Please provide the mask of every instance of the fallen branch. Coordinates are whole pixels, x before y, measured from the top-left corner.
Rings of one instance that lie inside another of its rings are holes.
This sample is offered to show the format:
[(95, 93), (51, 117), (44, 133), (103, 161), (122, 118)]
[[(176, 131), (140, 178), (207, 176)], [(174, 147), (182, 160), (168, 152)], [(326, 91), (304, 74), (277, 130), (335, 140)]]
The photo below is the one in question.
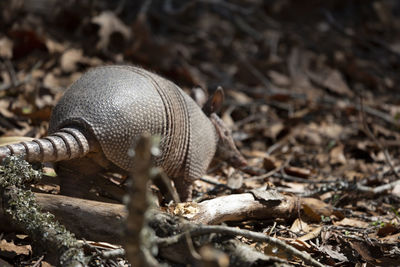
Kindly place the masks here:
[(38, 205), (31, 191), (22, 188), (27, 181), (40, 179), (40, 175), (37, 171), (33, 170), (29, 164), (15, 156), (5, 158), (1, 167), (0, 188), (0, 193), (4, 215), (8, 218), (11, 223), (18, 226), (31, 236), (34, 241), (46, 249), (55, 259), (61, 266), (84, 266), (88, 263), (89, 258), (85, 256), (81, 245), (75, 238), (74, 234), (66, 230), (65, 227), (57, 222), (52, 214), (43, 212)]
[[(187, 225), (190, 229), (188, 231), (192, 237), (215, 233), (219, 234), (237, 236), (241, 236), (260, 242), (265, 242), (273, 245), (287, 252), (291, 255), (302, 259), (304, 262), (314, 266), (320, 267), (325, 266), (314, 259), (308, 254), (300, 251), (295, 248), (276, 238), (267, 235), (263, 233), (259, 233), (247, 230), (234, 228), (225, 226), (219, 226), (197, 225), (192, 225)], [(179, 242), (183, 240), (186, 234), (185, 232), (174, 236), (166, 238), (161, 238), (158, 240), (158, 244), (160, 247), (169, 246)]]
[[(43, 210), (48, 211), (55, 215), (62, 224), (67, 225), (69, 230), (75, 233), (77, 237), (91, 240), (118, 243), (123, 235), (123, 222), (127, 215), (127, 211), (123, 205), (108, 203), (49, 194), (35, 193), (36, 200)], [(192, 222), (208, 224), (216, 224), (228, 221), (240, 221), (244, 219), (273, 219), (277, 218), (292, 219), (298, 214), (295, 211), (300, 203), (297, 198), (289, 196), (283, 196), (283, 200), (260, 201), (255, 198), (253, 194), (249, 193), (245, 193), (219, 197), (199, 203), (183, 203), (178, 205), (175, 209), (176, 214), (181, 210), (182, 215), (186, 211), (191, 210), (191, 214), (187, 214)], [(8, 231), (22, 230), (9, 223), (0, 224), (0, 231)], [(0, 221), (6, 220), (3, 210), (0, 205)]]

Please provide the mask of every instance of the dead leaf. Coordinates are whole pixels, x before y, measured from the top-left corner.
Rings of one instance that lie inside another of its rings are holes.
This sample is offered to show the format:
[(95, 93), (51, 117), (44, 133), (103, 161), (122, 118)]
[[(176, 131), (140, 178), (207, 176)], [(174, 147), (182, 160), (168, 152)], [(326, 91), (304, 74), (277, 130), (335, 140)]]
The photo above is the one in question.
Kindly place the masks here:
[(111, 35), (116, 32), (121, 34), (125, 39), (125, 40), (129, 40), (131, 36), (131, 32), (130, 28), (123, 23), (113, 12), (109, 11), (105, 11), (97, 16), (92, 18), (92, 23), (100, 25), (99, 35), (100, 39), (96, 47), (103, 50), (107, 48), (109, 44)]
[(50, 54), (55, 54), (60, 53), (60, 54), (64, 52), (66, 48), (63, 44), (51, 39), (52, 38), (48, 38), (45, 43), (48, 50)]
[(349, 218), (345, 218), (340, 221), (334, 222), (334, 225), (343, 226), (357, 227), (362, 228), (368, 228), (370, 226), (369, 223), (362, 221), (354, 219)]
[(30, 245), (17, 245), (12, 242), (7, 242), (7, 241), (3, 239), (1, 240), (0, 241), (0, 255), (8, 258), (12, 258), (18, 255), (29, 255), (32, 253), (32, 249)]
[(377, 235), (380, 237), (386, 236), (392, 234), (398, 233), (400, 230), (400, 228), (399, 227), (394, 225), (390, 223), (388, 223), (386, 224), (378, 230)]
[(204, 245), (206, 246), (202, 246), (199, 250), (199, 254), (201, 255), (202, 263), (205, 266), (209, 266), (228, 267), (229, 265), (229, 257), (227, 254), (220, 250), (210, 245)]
[(266, 137), (268, 137), (274, 140), (276, 140), (278, 135), (282, 132), (285, 128), (284, 124), (281, 122), (277, 122), (270, 125), (264, 130), (263, 135)]
[(396, 233), (398, 234), (388, 235), (381, 238), (380, 239), (383, 243), (390, 244), (399, 244), (400, 240), (400, 233)]
[(321, 221), (321, 216), (330, 217), (333, 213), (333, 209), (330, 205), (323, 202), (317, 199), (313, 198), (304, 198), (300, 200), (305, 215), (310, 219), (317, 222)]
[[(332, 247), (334, 246), (328, 245), (324, 245), (320, 247), (319, 246), (320, 251), (325, 253), (332, 258), (342, 262), (348, 262), (348, 261), (347, 257), (343, 254), (337, 251)], [(338, 247), (335, 248), (338, 249)]]
[(307, 178), (311, 175), (311, 171), (308, 169), (298, 167), (288, 166), (289, 167), (285, 167), (284, 170), (288, 175), (290, 175), (303, 178)]
[(243, 176), (240, 172), (236, 171), (235, 171), (230, 175), (228, 176), (227, 181), (227, 186), (232, 189), (238, 189), (242, 187), (243, 183)]
[(290, 229), (292, 232), (297, 233), (305, 232), (309, 232), (310, 228), (308, 224), (300, 219), (296, 219), (293, 223)]
[(354, 94), (348, 86), (341, 73), (337, 70), (326, 68), (325, 70), (318, 72), (320, 73), (312, 72), (308, 71), (307, 74), (310, 79), (321, 86), (325, 87), (333, 92), (338, 94), (343, 95), (350, 97), (354, 97)]
[(282, 201), (285, 199), (281, 194), (274, 189), (256, 188), (258, 189), (253, 189), (248, 192), (252, 194), (253, 194), (254, 198), (259, 201), (263, 201), (268, 203), (272, 205), (277, 205)]
[(9, 39), (6, 37), (2, 37), (4, 38), (0, 38), (0, 58), (4, 58), (11, 59), (13, 54), (13, 42)]
[(393, 188), (391, 193), (395, 196), (400, 197), (400, 184), (398, 184), (393, 187), (395, 188)]
[(365, 241), (364, 243), (360, 242), (354, 242), (356, 241), (352, 242), (349, 242), (352, 248), (356, 250), (365, 261), (374, 263), (378, 258), (382, 257), (382, 253), (379, 247), (368, 245)]
[(298, 240), (303, 241), (304, 241), (304, 242), (315, 238), (319, 236), (322, 230), (322, 227), (318, 227), (314, 229), (308, 233), (298, 238)]
[(253, 100), (253, 99), (249, 97), (245, 94), (244, 93), (239, 91), (229, 90), (228, 92), (227, 90), (227, 95), (231, 97), (240, 104), (247, 104), (252, 102)]
[(276, 161), (273, 157), (264, 154), (262, 155), (263, 157), (263, 168), (268, 172), (272, 170), (277, 168), (278, 165)]
[(277, 72), (273, 70), (271, 70), (268, 72), (268, 76), (271, 78), (272, 82), (278, 86), (285, 87), (289, 86), (291, 82), (289, 77), (281, 73)]
[(64, 72), (72, 72), (76, 71), (77, 67), (77, 65), (83, 57), (83, 50), (81, 49), (70, 49), (66, 51), (65, 51), (61, 57), (60, 61), (61, 67)]
[(344, 147), (343, 145), (339, 145), (335, 147), (330, 151), (330, 164), (341, 164), (345, 165), (347, 163), (346, 158), (344, 154)]

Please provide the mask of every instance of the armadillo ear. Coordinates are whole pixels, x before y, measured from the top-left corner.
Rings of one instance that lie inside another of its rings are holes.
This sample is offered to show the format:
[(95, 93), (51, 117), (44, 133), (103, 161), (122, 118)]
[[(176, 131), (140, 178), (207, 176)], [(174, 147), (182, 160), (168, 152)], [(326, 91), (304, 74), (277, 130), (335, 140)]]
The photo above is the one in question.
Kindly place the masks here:
[(224, 100), (224, 94), (223, 90), (221, 86), (220, 85), (211, 97), (210, 97), (203, 107), (203, 112), (208, 116), (213, 113), (217, 113), (221, 108)]

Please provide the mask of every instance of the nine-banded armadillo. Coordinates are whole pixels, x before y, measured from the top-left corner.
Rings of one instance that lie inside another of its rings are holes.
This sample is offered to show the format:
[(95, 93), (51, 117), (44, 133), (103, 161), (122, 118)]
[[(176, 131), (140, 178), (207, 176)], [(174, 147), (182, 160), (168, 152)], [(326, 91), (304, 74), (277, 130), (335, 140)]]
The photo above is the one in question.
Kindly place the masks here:
[(159, 157), (155, 159), (155, 163), (163, 168), (166, 173), (173, 181), (182, 200), (191, 199), (191, 187), (193, 180), (200, 178), (205, 172), (216, 151), (223, 159), (236, 166), (246, 164), (244, 159), (234, 145), (230, 132), (214, 112), (215, 106), (219, 104), (221, 98), (216, 96), (207, 103), (208, 117), (194, 101), (175, 84), (155, 74), (137, 67), (127, 66), (106, 66), (92, 69), (70, 86), (52, 112), (49, 129), (49, 136), (29, 142), (25, 142), (0, 147), (0, 158), (12, 154), (21, 155), (30, 162), (39, 161), (60, 161), (85, 156), (88, 152), (93, 152), (103, 155), (105, 159), (123, 170), (128, 171), (134, 168), (130, 151), (135, 145), (143, 132), (161, 135), (160, 145), (161, 153)]

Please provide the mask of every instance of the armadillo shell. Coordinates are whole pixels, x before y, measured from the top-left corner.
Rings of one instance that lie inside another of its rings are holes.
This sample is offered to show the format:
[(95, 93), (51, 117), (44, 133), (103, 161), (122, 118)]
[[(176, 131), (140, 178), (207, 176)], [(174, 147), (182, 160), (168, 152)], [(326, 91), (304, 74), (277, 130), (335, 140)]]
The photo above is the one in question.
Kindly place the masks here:
[(155, 161), (172, 177), (185, 173), (186, 177), (197, 178), (204, 173), (215, 152), (216, 140), (214, 128), (209, 120), (193, 100), (177, 86), (171, 82), (159, 76), (140, 68), (128, 66), (108, 66), (91, 69), (67, 89), (64, 95), (54, 109), (51, 117), (49, 130), (50, 134), (66, 126), (81, 125), (94, 134), (107, 159), (122, 169), (131, 170), (133, 166), (129, 151), (134, 148), (141, 134), (145, 132), (161, 135), (161, 156)]

